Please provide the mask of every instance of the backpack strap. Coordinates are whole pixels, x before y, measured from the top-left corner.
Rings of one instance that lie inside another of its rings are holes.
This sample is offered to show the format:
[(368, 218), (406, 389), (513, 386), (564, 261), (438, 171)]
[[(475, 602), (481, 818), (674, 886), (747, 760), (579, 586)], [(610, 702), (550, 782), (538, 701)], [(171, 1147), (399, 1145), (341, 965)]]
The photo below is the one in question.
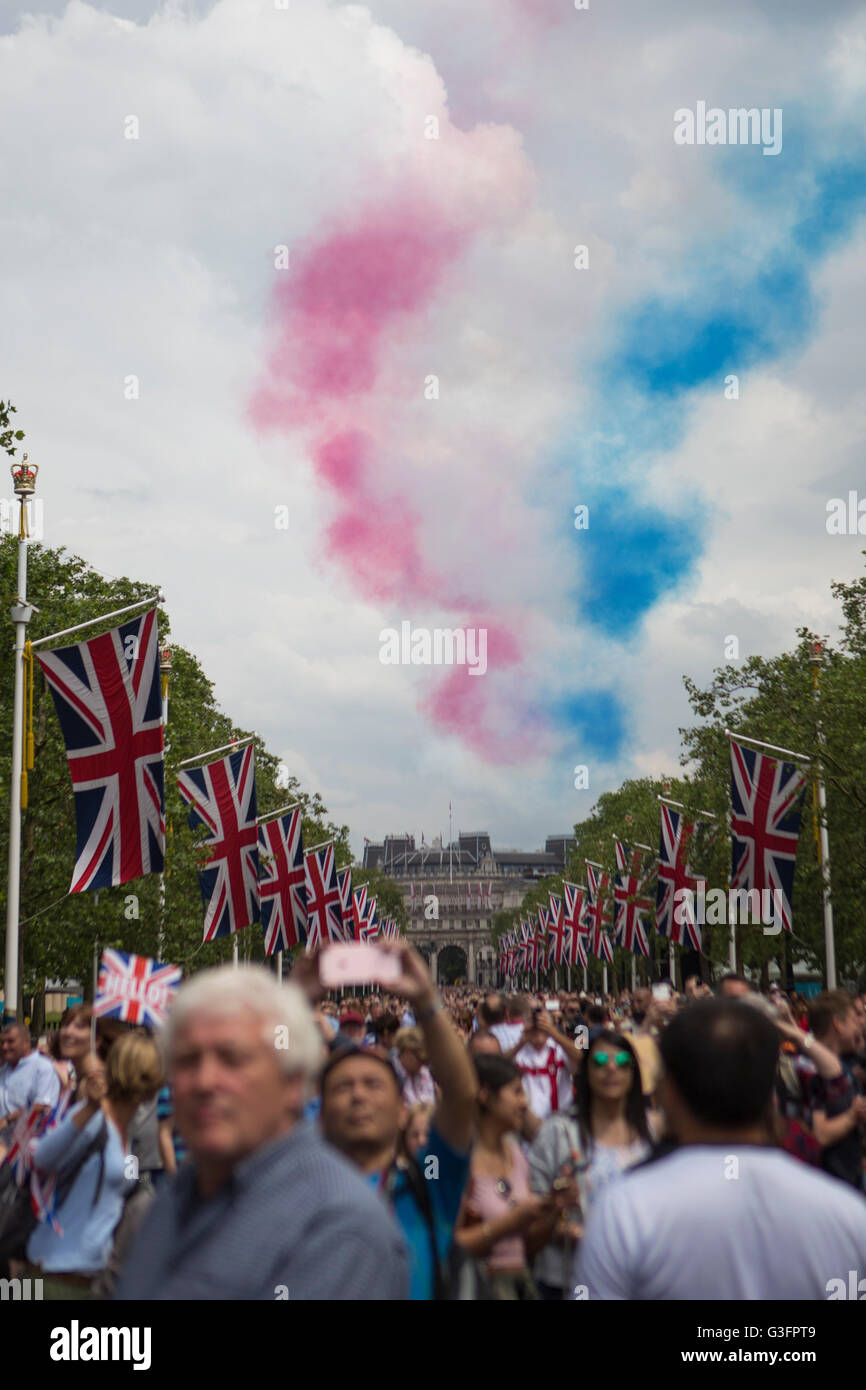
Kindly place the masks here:
[(426, 1181), (417, 1163), (411, 1158), (395, 1160), (390, 1167), (385, 1184), (385, 1191), (391, 1203), (399, 1172), (406, 1173), (410, 1192), (426, 1226), (430, 1246), (434, 1281), (434, 1299), (440, 1301), (446, 1299), (446, 1285), (436, 1239), (434, 1215), (430, 1196)]

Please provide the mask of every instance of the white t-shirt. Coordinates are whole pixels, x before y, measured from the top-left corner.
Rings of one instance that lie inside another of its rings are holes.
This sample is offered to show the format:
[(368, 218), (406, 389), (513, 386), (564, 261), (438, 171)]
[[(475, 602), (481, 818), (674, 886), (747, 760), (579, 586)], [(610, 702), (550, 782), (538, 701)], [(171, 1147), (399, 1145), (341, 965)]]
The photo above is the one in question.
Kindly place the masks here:
[(688, 1146), (642, 1168), (630, 1172), (594, 1205), (575, 1263), (574, 1286), (586, 1286), (579, 1296), (591, 1299), (672, 1300), (823, 1300), (829, 1297), (828, 1283), (835, 1278), (847, 1281), (850, 1269), (866, 1272), (866, 1201), (851, 1188), (777, 1149), (752, 1146)]
[(573, 1086), (566, 1055), (560, 1044), (550, 1040), (539, 1049), (527, 1044), (516, 1053), (514, 1060), (521, 1071), (531, 1110), (542, 1120), (555, 1111), (567, 1110), (573, 1101)]
[(501, 1023), (492, 1025), (489, 1031), (499, 1041), (503, 1054), (508, 1052), (518, 1043), (524, 1032), (524, 1025), (520, 1022), (515, 1023)]

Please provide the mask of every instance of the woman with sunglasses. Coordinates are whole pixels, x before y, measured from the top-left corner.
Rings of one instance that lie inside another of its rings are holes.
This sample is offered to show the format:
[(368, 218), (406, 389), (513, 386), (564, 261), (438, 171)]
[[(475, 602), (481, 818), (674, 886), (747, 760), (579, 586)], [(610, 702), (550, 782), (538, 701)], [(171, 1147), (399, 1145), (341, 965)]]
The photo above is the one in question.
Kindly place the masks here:
[(651, 1144), (637, 1058), (627, 1037), (608, 1027), (595, 1035), (586, 1055), (586, 1062), (574, 1078), (575, 1104), (568, 1112), (549, 1115), (529, 1152), (532, 1191), (539, 1194), (562, 1193), (574, 1202), (547, 1246), (540, 1253), (534, 1270), (541, 1297), (549, 1301), (570, 1296), (573, 1259), (584, 1221), (600, 1191), (619, 1180), (627, 1170), (650, 1155)]
[(512, 1301), (538, 1300), (529, 1265), (533, 1255), (549, 1238), (559, 1216), (561, 1204), (558, 1194), (535, 1196), (530, 1191), (528, 1163), (517, 1140), (529, 1105), (520, 1070), (513, 1062), (501, 1056), (478, 1054), (472, 1056), (480, 1083), (477, 1101), (477, 1126), (469, 1179), (455, 1230), (455, 1241), (483, 1265), (494, 1298)]

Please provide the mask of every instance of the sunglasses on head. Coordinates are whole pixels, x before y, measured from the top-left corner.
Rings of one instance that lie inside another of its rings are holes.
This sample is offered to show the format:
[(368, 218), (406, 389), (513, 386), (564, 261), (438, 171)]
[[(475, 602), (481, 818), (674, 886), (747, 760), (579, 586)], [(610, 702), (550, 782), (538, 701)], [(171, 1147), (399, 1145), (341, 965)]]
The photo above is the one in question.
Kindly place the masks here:
[[(619, 1051), (613, 1054), (613, 1058), (618, 1068), (624, 1068), (632, 1065), (633, 1060), (629, 1052), (625, 1051)], [(599, 1067), (606, 1067), (612, 1055), (605, 1051), (596, 1051), (591, 1054), (591, 1058), (594, 1064)]]

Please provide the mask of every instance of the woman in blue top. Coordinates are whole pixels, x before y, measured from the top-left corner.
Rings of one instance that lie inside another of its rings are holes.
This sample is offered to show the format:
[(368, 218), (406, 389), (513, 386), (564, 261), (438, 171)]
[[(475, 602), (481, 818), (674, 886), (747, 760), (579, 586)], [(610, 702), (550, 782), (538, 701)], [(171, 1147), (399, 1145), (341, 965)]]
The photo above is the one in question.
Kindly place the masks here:
[(134, 1173), (127, 1162), (127, 1133), (131, 1119), (140, 1104), (156, 1095), (162, 1079), (162, 1064), (156, 1044), (143, 1032), (126, 1033), (111, 1046), (104, 1069), (92, 1069), (82, 1081), (84, 1099), (36, 1144), (33, 1161), (40, 1175), (54, 1177), (60, 1191), (71, 1174), (72, 1182), (56, 1214), (63, 1233), (59, 1234), (47, 1223), (39, 1223), (31, 1235), (27, 1247), (28, 1261), (44, 1279), (44, 1298), (86, 1298), (93, 1278), (104, 1269), (111, 1252), (113, 1238)]

